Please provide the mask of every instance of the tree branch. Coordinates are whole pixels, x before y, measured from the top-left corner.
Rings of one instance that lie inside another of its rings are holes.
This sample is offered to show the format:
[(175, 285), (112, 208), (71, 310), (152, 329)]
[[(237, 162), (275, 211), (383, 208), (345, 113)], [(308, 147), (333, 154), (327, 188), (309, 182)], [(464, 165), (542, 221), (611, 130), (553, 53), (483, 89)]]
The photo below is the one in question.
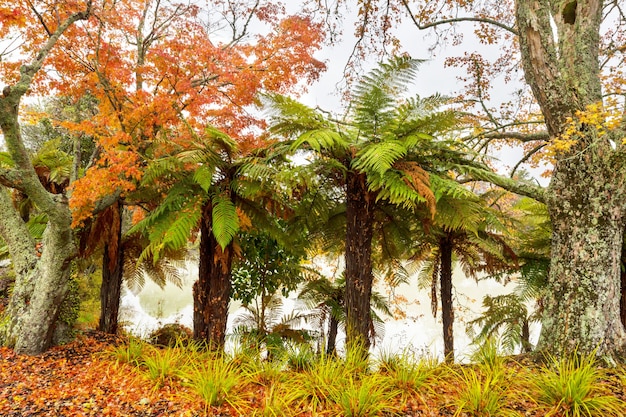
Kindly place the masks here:
[(519, 195), (529, 197), (539, 202), (546, 203), (546, 192), (543, 187), (526, 182), (520, 181), (491, 172), (484, 170), (473, 170), (467, 173), (468, 177), (459, 181), (464, 183), (476, 181), (482, 181), (487, 182)]
[(547, 131), (542, 131), (540, 132), (531, 133), (511, 132), (495, 132), (482, 135), (481, 136), (488, 139), (514, 139), (524, 143), (542, 140), (547, 141), (550, 137)]
[(513, 168), (510, 174), (510, 177), (513, 177), (515, 173), (520, 166), (527, 161), (535, 154), (545, 147), (548, 144), (544, 143), (535, 147), (529, 152), (524, 155), (524, 157), (519, 160)]
[(423, 30), (443, 25), (462, 22), (476, 22), (490, 24), (505, 30), (517, 36), (518, 32), (513, 28), (493, 19), (482, 17), (462, 17), (445, 19), (425, 24), (420, 24), (417, 20), (408, 3), (408, 0), (402, 0), (402, 4), (403, 4), (414, 24), (419, 30)]

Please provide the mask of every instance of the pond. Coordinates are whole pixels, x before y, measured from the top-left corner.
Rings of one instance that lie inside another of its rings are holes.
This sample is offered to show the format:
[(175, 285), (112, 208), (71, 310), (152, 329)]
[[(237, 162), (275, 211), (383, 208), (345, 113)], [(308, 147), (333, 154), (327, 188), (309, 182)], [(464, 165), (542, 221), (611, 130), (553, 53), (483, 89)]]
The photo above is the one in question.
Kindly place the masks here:
[[(405, 317), (386, 318), (382, 336), (372, 348), (373, 354), (399, 352), (407, 349), (421, 356), (443, 358), (443, 345), (441, 315), (439, 310), (436, 318), (432, 317), (429, 290), (418, 288), (416, 276), (407, 284), (403, 284), (393, 290), (396, 295), (401, 295), (407, 300), (397, 307), (404, 312)], [(120, 320), (128, 332), (141, 337), (146, 337), (152, 332), (165, 324), (176, 323), (192, 328), (193, 307), (192, 302), (192, 286), (197, 276), (197, 266), (189, 262), (181, 288), (169, 283), (162, 289), (148, 279), (142, 290), (136, 295), (125, 288), (120, 309)], [(487, 279), (477, 282), (464, 276), (460, 270), (456, 269), (453, 275), (455, 315), (454, 338), (456, 358), (460, 361), (467, 359), (474, 349), (466, 332), (466, 323), (480, 315), (482, 308), (482, 300), (485, 295), (497, 296), (512, 291), (513, 284), (505, 286), (492, 279)], [(305, 310), (304, 306), (296, 298), (295, 293), (283, 299), (283, 313), (288, 314), (294, 309)], [(229, 313), (228, 332), (231, 335), (237, 318), (243, 311), (239, 302), (231, 302)], [(531, 331), (531, 342), (536, 343), (540, 326), (532, 326)], [(342, 345), (344, 335), (339, 335), (338, 346)], [(386, 289), (378, 287), (378, 291), (383, 294), (387, 293)]]

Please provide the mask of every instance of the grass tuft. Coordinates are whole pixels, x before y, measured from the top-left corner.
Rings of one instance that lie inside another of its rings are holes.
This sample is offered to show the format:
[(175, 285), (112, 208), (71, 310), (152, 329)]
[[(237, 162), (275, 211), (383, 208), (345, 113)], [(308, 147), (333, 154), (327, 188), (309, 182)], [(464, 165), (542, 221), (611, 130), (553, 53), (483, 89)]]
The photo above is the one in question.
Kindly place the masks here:
[(623, 416), (626, 404), (617, 397), (609, 395), (606, 388), (601, 382), (605, 377), (605, 371), (598, 366), (595, 354), (586, 355), (575, 354), (568, 358), (557, 359), (553, 357), (550, 360), (550, 365), (543, 368), (542, 372), (534, 374), (529, 378), (529, 383), (536, 395), (538, 404), (546, 411), (546, 416), (578, 417), (613, 416)]

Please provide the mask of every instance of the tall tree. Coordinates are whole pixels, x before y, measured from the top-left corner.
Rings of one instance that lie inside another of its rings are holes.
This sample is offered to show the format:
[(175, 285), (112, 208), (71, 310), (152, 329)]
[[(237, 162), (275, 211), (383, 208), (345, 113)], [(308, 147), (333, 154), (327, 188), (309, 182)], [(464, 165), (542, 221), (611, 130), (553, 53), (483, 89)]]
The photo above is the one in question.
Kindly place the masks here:
[[(446, 147), (444, 141), (439, 141), (432, 136), (441, 132), (457, 120), (453, 112), (439, 110), (443, 102), (438, 96), (424, 99), (419, 97), (405, 98), (400, 95), (417, 76), (417, 68), (420, 62), (406, 57), (400, 57), (380, 66), (365, 76), (355, 85), (350, 109), (345, 120), (336, 120), (287, 98), (274, 96), (271, 104), (275, 110), (272, 128), (275, 132), (293, 138), (291, 150), (307, 149), (318, 155), (318, 162), (310, 167), (320, 166), (321, 181), (331, 184), (329, 194), (335, 194), (345, 209), (345, 268), (346, 284), (345, 297), (347, 341), (349, 348), (359, 346), (367, 352), (369, 345), (370, 301), (373, 281), (372, 264), (372, 244), (374, 237), (376, 213), (389, 204), (401, 206), (411, 209), (423, 204), (434, 214), (437, 195), (444, 189), (454, 190), (459, 186), (448, 178), (429, 175), (428, 167), (438, 161), (450, 168), (463, 162), (463, 154)], [(431, 160), (423, 166), (404, 157), (411, 153), (421, 154), (422, 161)]]
[[(0, 2), (0, 13), (2, 20), (0, 31), (6, 39), (15, 36), (13, 41), (23, 46), (4, 50), (0, 68), (4, 85), (0, 101), (0, 124), (7, 149), (14, 163), (13, 168), (0, 170), (0, 208), (3, 214), (0, 220), (0, 233), (8, 246), (16, 276), (15, 286), (3, 322), (1, 339), (4, 344), (12, 346), (20, 353), (36, 354), (46, 350), (52, 342), (61, 304), (67, 294), (71, 261), (77, 252), (71, 227), (71, 215), (66, 195), (50, 193), (39, 180), (23, 141), (20, 128), (20, 108), (21, 100), (31, 88), (36, 88), (41, 80), (41, 71), (63, 35), (79, 21), (89, 18), (92, 11), (92, 1), (82, 2), (56, 2), (52, 4), (35, 4), (31, 2)], [(9, 188), (16, 189), (28, 196), (47, 217), (47, 226), (42, 236), (41, 257), (35, 249), (35, 243), (24, 222), (17, 212), (9, 195)]]
[[(360, 13), (359, 28), (364, 40), (390, 39), (394, 36), (378, 37), (381, 31), (391, 35), (392, 21), (406, 19), (418, 29), (436, 31), (438, 40), (461, 39), (445, 28), (464, 22), (475, 25), (475, 34), (479, 42), (499, 48), (500, 56), (491, 61), (477, 51), (447, 59), (451, 65), (464, 66), (469, 70), (469, 84), (464, 96), (482, 108), (481, 126), (476, 137), (484, 150), (495, 140), (507, 140), (526, 145), (525, 162), (551, 153), (554, 164), (550, 185), (546, 188), (523, 186), (504, 178), (489, 178), (497, 184), (546, 203), (553, 225), (551, 264), (539, 347), (559, 354), (574, 350), (612, 357), (625, 348), (626, 334), (620, 320), (620, 262), (626, 197), (624, 184), (623, 103), (612, 98), (622, 95), (624, 70), (620, 65), (623, 58), (626, 23), (621, 2), (608, 0), (554, 0), (469, 2), (458, 0), (441, 0), (430, 2), (403, 0), (379, 7), (377, 0), (359, 0)], [(530, 97), (517, 87), (514, 96), (531, 99), (537, 106), (529, 108), (527, 100), (512, 106), (503, 106), (500, 114), (489, 105), (490, 79), (502, 72), (509, 81), (521, 66)]]
[[(100, 112), (88, 121), (67, 126), (75, 131), (96, 136), (99, 147), (96, 162), (75, 185), (72, 201), (75, 225), (79, 225), (91, 214), (94, 202), (106, 197), (110, 200), (122, 198), (125, 206), (136, 204), (155, 206), (145, 198), (158, 198), (166, 189), (167, 183), (159, 184), (149, 194), (145, 188), (152, 185), (139, 182), (148, 161), (170, 155), (172, 150), (194, 145), (193, 131), (209, 123), (231, 133), (242, 150), (249, 150), (261, 145), (255, 131), (264, 126), (263, 121), (247, 109), (255, 103), (257, 91), (288, 91), (300, 80), (312, 81), (324, 66), (312, 56), (322, 40), (322, 34), (311, 20), (302, 16), (285, 16), (281, 5), (260, 1), (242, 2), (236, 5), (231, 2), (216, 2), (203, 14), (196, 3), (151, 0), (144, 2), (125, 1), (103, 4), (98, 11), (98, 21), (75, 32), (75, 43), (66, 45), (67, 54), (56, 58), (64, 61), (67, 76), (55, 84), (58, 88), (76, 95), (93, 92), (100, 101)], [(113, 285), (102, 290), (118, 293), (124, 257), (122, 252), (102, 263), (112, 270), (102, 278), (113, 277)], [(210, 268), (214, 258), (213, 253), (203, 252), (200, 261), (202, 272), (230, 269), (230, 255), (225, 255), (221, 268)], [(229, 28), (228, 33), (206, 25), (204, 19), (208, 14), (211, 19), (222, 14), (218, 24)], [(262, 35), (251, 33), (252, 24), (273, 24), (272, 30)], [(216, 299), (206, 292), (217, 290), (215, 286), (198, 288), (197, 295), (205, 302)], [(116, 248), (118, 229), (105, 244), (110, 248)], [(205, 219), (210, 230), (211, 204), (207, 202)], [(201, 228), (207, 243), (211, 238), (211, 232)], [(116, 305), (110, 304), (104, 312), (116, 313)], [(77, 76), (83, 81), (79, 87), (73, 82)], [(115, 251), (108, 250), (103, 253), (110, 256)], [(110, 226), (122, 226), (118, 221)], [(104, 301), (110, 296), (102, 294)]]
[(443, 330), (444, 354), (446, 361), (454, 362), (454, 336), (453, 329), (454, 319), (453, 296), (453, 268), (457, 262), (468, 277), (478, 278), (479, 273), (493, 274), (509, 269), (515, 255), (512, 250), (505, 242), (503, 234), (506, 228), (502, 218), (503, 214), (488, 205), (488, 200), (492, 198), (492, 193), (486, 192), (479, 197), (469, 190), (463, 199), (444, 195), (438, 200), (436, 213), (433, 221), (418, 239), (420, 246), (425, 253), (418, 252), (417, 259), (425, 255), (424, 265), (420, 273), (420, 281), (431, 286), (431, 300), (432, 314), (436, 317), (439, 301), (441, 305), (441, 314)]
[(153, 161), (142, 181), (149, 183), (156, 181), (165, 185), (167, 195), (163, 201), (140, 222), (134, 226), (134, 230), (144, 230), (149, 234), (150, 242), (141, 258), (150, 257), (157, 260), (163, 251), (183, 248), (199, 233), (199, 254), (200, 258), (198, 280), (194, 285), (194, 338), (208, 344), (211, 349), (220, 350), (224, 347), (229, 303), (231, 296), (233, 262), (239, 247), (236, 239), (242, 228), (264, 231), (273, 237), (281, 236), (282, 228), (278, 222), (284, 207), (280, 186), (273, 183), (272, 178), (276, 171), (276, 167), (271, 158), (262, 151), (244, 157), (233, 139), (216, 129), (207, 128), (202, 138), (198, 137), (193, 146), (180, 147), (174, 156)]

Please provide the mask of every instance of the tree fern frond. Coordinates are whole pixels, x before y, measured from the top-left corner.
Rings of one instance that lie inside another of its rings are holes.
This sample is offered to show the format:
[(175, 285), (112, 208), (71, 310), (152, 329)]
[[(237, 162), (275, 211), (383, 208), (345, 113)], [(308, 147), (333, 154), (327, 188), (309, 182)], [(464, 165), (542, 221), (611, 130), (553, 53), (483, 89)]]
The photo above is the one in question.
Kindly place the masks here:
[(213, 234), (222, 249), (226, 248), (236, 235), (239, 229), (239, 218), (237, 214), (236, 207), (228, 195), (218, 194), (217, 193), (212, 196), (212, 224)]
[(166, 177), (177, 176), (175, 175), (183, 169), (183, 163), (178, 158), (167, 157), (152, 161), (151, 161), (145, 169), (141, 181), (141, 185), (150, 185), (159, 179)]
[(46, 228), (47, 228), (48, 218), (45, 213), (40, 213), (35, 215), (31, 215), (29, 220), (27, 224), (28, 229), (32, 237), (36, 239), (41, 239)]
[(193, 180), (207, 193), (213, 184), (215, 171), (214, 167), (209, 166), (203, 164), (196, 169), (193, 173)]
[(0, 152), (0, 167), (5, 168), (10, 168), (14, 167), (14, 162), (11, 156), (8, 152)]
[(307, 131), (328, 128), (328, 123), (320, 113), (313, 109), (289, 97), (277, 94), (268, 94), (263, 97), (271, 122), (271, 126), (270, 131), (275, 134), (291, 138), (295, 137)]
[(322, 129), (308, 130), (300, 135), (291, 145), (290, 150), (294, 151), (303, 147), (305, 144), (309, 147), (317, 152), (348, 149), (348, 142), (343, 138), (342, 134), (333, 129), (324, 128)]
[(382, 175), (394, 165), (398, 160), (406, 155), (407, 150), (403, 143), (397, 140), (387, 140), (383, 142), (371, 143), (363, 147), (357, 154), (352, 163), (352, 168), (368, 173), (372, 172), (377, 174)]
[(460, 199), (458, 200), (467, 199), (471, 200), (477, 197), (469, 190), (454, 180), (437, 175), (431, 175), (430, 178), (431, 188), (436, 199), (438, 201), (445, 196), (449, 198)]

